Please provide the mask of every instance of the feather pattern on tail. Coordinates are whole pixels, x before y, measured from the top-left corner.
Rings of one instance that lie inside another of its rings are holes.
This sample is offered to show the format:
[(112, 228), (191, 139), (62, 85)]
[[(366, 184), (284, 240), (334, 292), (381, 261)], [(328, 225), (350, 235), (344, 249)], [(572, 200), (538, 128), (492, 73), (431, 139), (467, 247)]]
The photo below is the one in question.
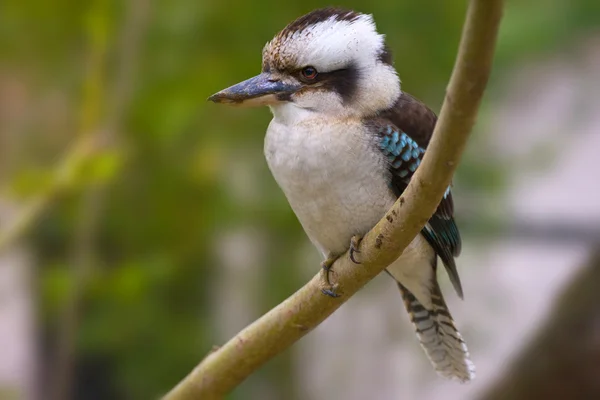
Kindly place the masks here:
[(438, 284), (434, 283), (431, 294), (431, 309), (426, 309), (407, 288), (397, 282), (412, 323), (415, 327), (417, 336), (424, 350), (438, 374), (446, 378), (456, 379), (465, 382), (475, 378), (475, 367), (470, 359), (467, 347), (461, 335), (455, 326), (444, 300)]

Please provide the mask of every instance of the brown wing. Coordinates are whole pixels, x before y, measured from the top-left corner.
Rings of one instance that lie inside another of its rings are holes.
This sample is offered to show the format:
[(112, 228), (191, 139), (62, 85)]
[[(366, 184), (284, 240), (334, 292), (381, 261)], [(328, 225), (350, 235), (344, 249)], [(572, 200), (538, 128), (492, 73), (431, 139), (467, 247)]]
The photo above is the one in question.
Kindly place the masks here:
[[(409, 94), (403, 93), (392, 108), (379, 114), (379, 119), (373, 122), (372, 129), (378, 132), (381, 138), (379, 147), (390, 163), (389, 168), (391, 175), (391, 187), (398, 197), (403, 193), (420, 162), (433, 133), (437, 118), (434, 112), (421, 102)], [(464, 297), (454, 258), (460, 254), (461, 248), (461, 241), (460, 234), (453, 217), (453, 204), (452, 193), (448, 190), (437, 209), (422, 232), (422, 234), (441, 258), (453, 285), (460, 298)], [(414, 142), (421, 148), (415, 149)]]
[[(377, 146), (387, 162), (390, 175), (389, 186), (396, 196), (401, 196), (406, 189), (419, 166), (426, 150), (418, 145), (416, 141), (406, 132), (402, 131), (388, 120), (381, 118), (368, 121), (367, 129), (377, 138)], [(454, 258), (459, 255), (461, 248), (461, 240), (459, 231), (451, 213), (450, 190), (448, 189), (436, 211), (431, 217), (421, 233), (442, 260), (458, 295), (462, 298), (462, 289)]]
[(437, 120), (436, 114), (423, 103), (408, 93), (403, 92), (393, 106), (389, 109), (381, 113), (380, 116), (389, 120), (400, 129), (410, 135), (421, 147), (426, 148), (429, 142)]
[[(422, 102), (406, 92), (402, 92), (395, 104), (389, 109), (379, 114), (382, 117), (388, 120), (403, 131), (407, 133), (418, 145), (426, 150), (432, 135), (437, 119), (436, 114)], [(452, 195), (450, 192), (441, 202), (436, 213), (441, 216), (447, 218), (453, 215), (454, 207)]]

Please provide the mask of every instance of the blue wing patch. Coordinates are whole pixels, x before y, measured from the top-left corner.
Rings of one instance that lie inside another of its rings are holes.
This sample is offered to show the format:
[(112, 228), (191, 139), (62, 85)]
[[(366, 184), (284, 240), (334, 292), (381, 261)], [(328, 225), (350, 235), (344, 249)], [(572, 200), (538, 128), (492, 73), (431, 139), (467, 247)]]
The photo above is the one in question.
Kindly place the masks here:
[[(400, 196), (408, 184), (412, 176), (421, 163), (425, 150), (414, 140), (410, 136), (393, 125), (389, 124), (374, 127), (376, 128), (379, 140), (379, 148), (386, 157), (390, 164), (390, 170), (392, 174), (392, 179), (390, 186), (397, 196)], [(437, 214), (444, 218), (451, 218), (453, 213), (453, 202), (449, 186), (437, 211)]]
[(390, 162), (392, 167), (400, 178), (407, 178), (406, 182), (410, 181), (410, 177), (414, 173), (420, 164), (423, 155), (425, 151), (411, 138), (407, 134), (396, 129), (389, 124), (384, 130), (379, 146), (381, 150)]

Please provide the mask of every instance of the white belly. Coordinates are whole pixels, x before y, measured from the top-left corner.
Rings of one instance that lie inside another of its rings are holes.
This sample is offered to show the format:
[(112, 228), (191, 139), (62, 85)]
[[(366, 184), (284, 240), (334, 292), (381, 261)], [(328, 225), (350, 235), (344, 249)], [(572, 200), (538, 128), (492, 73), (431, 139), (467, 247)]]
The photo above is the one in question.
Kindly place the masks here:
[[(385, 214), (397, 199), (388, 185), (389, 179), (386, 165), (382, 156), (372, 148), (372, 139), (364, 131), (360, 121), (328, 122), (306, 121), (296, 124), (291, 128), (274, 119), (269, 126), (265, 141), (265, 154), (269, 167), (308, 236), (325, 257), (341, 255), (348, 249), (352, 235), (362, 235), (369, 231)], [(436, 254), (422, 235), (418, 235), (395, 262), (388, 267), (390, 274), (404, 285), (427, 307), (430, 303), (429, 296), (433, 274), (432, 263)]]
[(305, 121), (290, 128), (273, 120), (269, 127), (265, 142), (265, 153), (269, 167), (310, 239), (325, 256), (341, 254), (348, 249), (351, 236), (365, 233), (374, 226), (395, 201), (395, 196), (388, 186), (386, 177), (387, 169), (381, 156), (372, 149), (371, 139), (364, 133), (362, 124), (357, 120), (324, 124), (317, 121)]

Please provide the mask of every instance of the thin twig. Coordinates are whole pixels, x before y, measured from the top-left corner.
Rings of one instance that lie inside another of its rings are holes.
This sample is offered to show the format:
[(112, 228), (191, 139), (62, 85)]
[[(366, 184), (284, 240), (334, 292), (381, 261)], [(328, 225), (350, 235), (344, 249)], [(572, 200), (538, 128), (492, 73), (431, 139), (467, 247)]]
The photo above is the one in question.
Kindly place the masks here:
[(217, 351), (210, 354), (182, 381), (164, 397), (165, 400), (220, 399), (262, 365), (313, 329), (400, 255), (404, 249), (419, 232), (434, 212), (451, 180), (459, 161), (475, 120), (477, 112), (491, 69), (497, 33), (502, 13), (503, 0), (472, 0), (469, 7), (457, 59), (438, 123), (421, 165), (418, 169), (405, 192), (381, 221), (364, 237), (361, 247), (362, 266), (358, 267), (349, 260), (347, 254), (336, 262), (333, 267), (338, 279), (340, 298), (334, 299), (321, 294), (319, 274), (289, 298), (239, 333)]

